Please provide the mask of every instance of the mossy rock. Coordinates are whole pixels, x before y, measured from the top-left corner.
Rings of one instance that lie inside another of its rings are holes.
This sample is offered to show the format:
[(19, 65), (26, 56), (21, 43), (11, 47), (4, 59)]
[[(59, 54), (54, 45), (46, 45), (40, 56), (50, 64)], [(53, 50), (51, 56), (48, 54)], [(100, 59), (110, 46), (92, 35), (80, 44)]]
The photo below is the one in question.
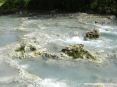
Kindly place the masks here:
[(42, 54), (42, 57), (45, 58), (57, 59), (60, 58), (56, 55), (51, 53), (48, 53), (46, 52)]
[(21, 45), (15, 49), (16, 52), (20, 52), (25, 51), (26, 44), (22, 43), (23, 44), (19, 44)]
[(98, 30), (94, 29), (94, 30), (87, 32), (86, 33), (84, 38), (85, 40), (90, 39), (98, 39), (100, 36), (100, 34)]
[(32, 54), (32, 58), (34, 55), (36, 58), (37, 55), (41, 55), (41, 51), (37, 48), (39, 47), (36, 47), (36, 44), (32, 43), (23, 42), (23, 41), (19, 44), (18, 45), (14, 50), (14, 52), (16, 55), (17, 53), (19, 57), (24, 58), (28, 56), (31, 56)]
[(29, 46), (30, 50), (31, 51), (36, 51), (36, 47), (32, 45)]
[(37, 50), (36, 47), (30, 44), (27, 44), (23, 42), (19, 44), (21, 45), (14, 50), (17, 52), (22, 52), (20, 51), (26, 52), (28, 48), (29, 51), (36, 51)]
[(79, 59), (77, 58), (84, 59), (89, 59), (96, 60), (96, 57), (91, 54), (90, 52), (85, 49), (84, 50), (84, 45), (82, 44), (78, 44), (76, 45), (71, 45), (67, 47), (63, 48), (65, 49), (60, 50), (67, 55), (73, 58), (74, 59)]

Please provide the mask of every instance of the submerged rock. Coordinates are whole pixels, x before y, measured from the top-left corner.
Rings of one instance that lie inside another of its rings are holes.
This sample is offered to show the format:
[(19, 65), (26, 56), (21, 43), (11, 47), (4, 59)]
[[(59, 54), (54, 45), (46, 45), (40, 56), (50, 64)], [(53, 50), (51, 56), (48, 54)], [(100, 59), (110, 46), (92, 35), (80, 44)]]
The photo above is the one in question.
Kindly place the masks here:
[(50, 58), (55, 59), (59, 59), (59, 57), (55, 54), (48, 53), (46, 52), (47, 53), (42, 53), (42, 57), (45, 58)]
[(96, 57), (90, 53), (90, 52), (85, 49), (84, 50), (84, 45), (82, 44), (78, 44), (76, 45), (71, 45), (67, 47), (63, 48), (65, 49), (60, 50), (67, 55), (73, 58), (74, 59), (79, 59), (77, 58), (83, 59), (87, 59), (96, 60)]
[(31, 51), (29, 52), (33, 51), (36, 51), (37, 50), (36, 46), (35, 46), (32, 44), (21, 43), (20, 42), (19, 47), (18, 47), (14, 50), (17, 52), (24, 52)]
[(40, 47), (39, 44), (38, 44), (34, 41), (26, 40), (25, 42), (25, 40), (21, 42), (15, 47), (15, 50), (14, 48), (12, 54), (11, 52), (12, 57), (23, 59), (26, 58), (33, 58), (40, 57), (45, 58), (58, 59), (59, 57), (55, 54), (47, 52), (46, 51), (46, 50)]
[[(12, 49), (12, 52), (11, 49), (9, 54), (12, 58), (26, 59), (25, 58), (27, 59), (28, 57), (29, 59), (32, 58), (37, 58), (50, 59), (65, 60), (80, 59), (87, 59), (92, 61), (95, 62), (97, 61), (97, 58), (98, 56), (92, 53), (90, 53), (92, 52), (85, 49), (83, 44), (69, 45), (71, 46), (66, 47), (60, 51), (60, 50), (56, 52), (51, 51), (47, 50), (50, 48), (47, 48), (39, 43), (41, 42), (36, 39), (30, 38), (32, 39), (26, 38), (25, 38), (21, 40), (21, 42), (16, 44), (9, 48)], [(100, 60), (99, 61), (100, 63)]]
[(90, 39), (98, 39), (100, 35), (99, 31), (95, 29), (94, 30), (87, 32), (86, 33), (84, 38), (85, 40)]
[(52, 53), (47, 51), (47, 49), (40, 48), (39, 46), (34, 43), (30, 43), (30, 45), (27, 41), (24, 45), (24, 42), (22, 45), (21, 43), (15, 46), (15, 50), (14, 48), (11, 52), (10, 50), (9, 56), (11, 56), (13, 58), (25, 59), (30, 58), (28, 59), (32, 58), (36, 58), (49, 59), (64, 60), (80, 59), (86, 59), (86, 60), (98, 63), (102, 63), (102, 58), (100, 58), (96, 55), (98, 54), (90, 53), (92, 52), (85, 49), (83, 44), (69, 45), (71, 46), (66, 47), (57, 53)]
[(12, 50), (14, 51), (10, 54), (14, 57), (17, 57), (21, 59), (26, 58), (35, 57), (40, 56), (43, 52), (39, 45), (36, 43), (34, 42), (36, 41), (31, 40), (33, 41), (28, 40), (30, 41), (26, 40), (21, 41), (18, 45), (16, 45), (15, 49)]
[(20, 46), (15, 49), (16, 52), (25, 52), (25, 50), (26, 44), (22, 43), (21, 42)]

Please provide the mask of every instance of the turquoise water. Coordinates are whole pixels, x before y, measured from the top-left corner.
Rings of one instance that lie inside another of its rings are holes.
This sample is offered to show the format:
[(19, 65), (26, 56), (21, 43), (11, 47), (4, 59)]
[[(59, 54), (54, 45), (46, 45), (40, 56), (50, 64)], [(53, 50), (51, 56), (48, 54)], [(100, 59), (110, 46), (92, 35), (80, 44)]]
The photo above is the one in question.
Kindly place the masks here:
[[(15, 16), (11, 15), (13, 16), (1, 16), (0, 19), (0, 60), (1, 58), (0, 67), (0, 77), (1, 75), (0, 82), (0, 87), (53, 87), (89, 87), (82, 84), (87, 83), (116, 83), (117, 81), (117, 68), (116, 70), (117, 64), (117, 55), (116, 57), (117, 49), (117, 43), (116, 39), (117, 35), (117, 27), (115, 22), (115, 24), (105, 25), (98, 25), (91, 23), (96, 19), (90, 19), (90, 22), (86, 23), (85, 24), (85, 20), (84, 23), (79, 22), (79, 18), (76, 17), (76, 15), (71, 17), (72, 16), (61, 16), (53, 17), (53, 18), (48, 16), (30, 17), (19, 17)], [(25, 35), (31, 37), (32, 33), (37, 39), (39, 39), (40, 46), (47, 48), (48, 51), (56, 53), (60, 51), (63, 46), (71, 44), (76, 44), (80, 43), (84, 44), (87, 48), (94, 50), (101, 51), (108, 55), (108, 56), (104, 62), (104, 63), (100, 64), (96, 64), (88, 61), (74, 61), (54, 60), (50, 59), (46, 60), (42, 60), (41, 58), (20, 60), (16, 59), (14, 60), (4, 53), (5, 51), (7, 54), (7, 50), (2, 50), (8, 45), (18, 41), (19, 40)], [(42, 78), (42, 82), (38, 82), (38, 81), (34, 83), (24, 79), (23, 77), (19, 78), (20, 75), (17, 67), (13, 65), (13, 66), (9, 65), (10, 61), (8, 59), (17, 63), (20, 68), (31, 74), (36, 76)], [(92, 28), (96, 28), (100, 30), (101, 34), (101, 36), (99, 40), (89, 41), (84, 41), (83, 38), (84, 33), (89, 30), (94, 29)]]

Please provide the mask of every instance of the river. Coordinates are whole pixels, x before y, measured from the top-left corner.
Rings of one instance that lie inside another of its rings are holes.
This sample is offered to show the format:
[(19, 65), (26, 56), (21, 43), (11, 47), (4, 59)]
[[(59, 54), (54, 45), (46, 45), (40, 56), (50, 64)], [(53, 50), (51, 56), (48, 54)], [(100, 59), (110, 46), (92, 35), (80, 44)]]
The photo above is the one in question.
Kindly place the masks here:
[[(15, 15), (0, 16), (0, 87), (98, 87), (98, 86), (94, 84), (100, 83), (104, 83), (105, 87), (116, 87), (117, 77), (117, 39), (116, 41), (117, 35), (117, 25), (116, 20), (114, 20), (106, 24), (95, 24), (94, 20), (99, 21), (103, 22), (104, 18), (99, 18), (94, 16), (90, 19), (86, 18), (82, 18), (84, 17), (77, 14), (73, 14), (71, 15), (59, 15), (53, 16), (45, 15), (41, 15), (29, 17), (22, 17)], [(26, 59), (22, 60), (18, 59), (13, 59), (8, 55), (6, 54), (8, 53), (7, 48), (11, 45), (13, 45), (18, 42), (21, 38), (26, 37), (24, 36), (31, 38), (29, 37), (34, 37), (38, 39), (39, 39), (40, 43), (41, 46), (46, 48), (49, 50), (48, 51), (57, 53), (63, 46), (70, 44), (84, 44), (87, 48), (102, 52), (107, 56), (103, 63), (99, 64), (93, 63), (89, 61), (82, 61), (84, 60), (76, 61), (54, 60), (55, 59), (44, 60), (39, 58), (35, 59)], [(83, 40), (83, 36), (85, 32), (95, 28), (99, 30), (101, 34), (99, 39), (98, 40), (86, 41)], [(104, 86), (99, 86), (102, 87)]]

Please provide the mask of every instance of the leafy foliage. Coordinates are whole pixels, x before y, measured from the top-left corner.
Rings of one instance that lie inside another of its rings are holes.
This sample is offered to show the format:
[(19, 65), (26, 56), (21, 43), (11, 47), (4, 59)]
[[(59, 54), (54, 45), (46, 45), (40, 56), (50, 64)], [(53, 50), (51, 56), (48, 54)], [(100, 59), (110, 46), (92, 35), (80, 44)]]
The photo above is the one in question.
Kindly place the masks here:
[(0, 0), (0, 6), (2, 6), (5, 2), (7, 0)]
[(115, 0), (0, 0), (0, 6), (5, 9), (10, 9), (25, 10), (25, 9), (30, 10), (44, 10), (48, 11), (55, 10), (65, 11), (76, 12), (76, 11), (91, 12), (105, 14), (117, 14), (117, 1)]

